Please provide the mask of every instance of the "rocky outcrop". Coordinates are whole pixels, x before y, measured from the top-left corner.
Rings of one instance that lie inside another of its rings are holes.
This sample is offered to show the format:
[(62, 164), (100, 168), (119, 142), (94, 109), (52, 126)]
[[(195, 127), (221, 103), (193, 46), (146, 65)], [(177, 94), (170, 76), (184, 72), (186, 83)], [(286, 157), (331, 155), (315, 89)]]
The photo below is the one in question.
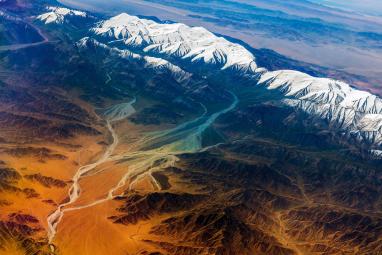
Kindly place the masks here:
[(238, 217), (232, 207), (219, 210), (210, 209), (185, 214), (181, 216), (169, 218), (153, 228), (152, 233), (159, 235), (167, 235), (171, 236), (175, 243), (158, 242), (157, 244), (171, 254), (217, 254), (226, 255), (237, 254), (238, 250), (242, 254), (278, 254), (289, 255), (296, 254), (291, 250), (282, 246), (276, 239), (253, 226), (247, 225), (243, 220)]
[(39, 173), (36, 174), (26, 175), (23, 177), (29, 180), (34, 181), (35, 181), (48, 188), (55, 187), (59, 188), (63, 188), (66, 187), (67, 183), (61, 180), (50, 177), (44, 176)]
[(0, 249), (2, 249), (16, 253), (16, 252), (28, 255), (37, 254), (46, 255), (51, 254), (47, 242), (43, 239), (35, 238), (35, 235), (42, 231), (42, 228), (39, 222), (34, 216), (26, 214), (13, 213), (7, 216), (9, 217), (5, 220), (0, 220)]
[(185, 210), (191, 207), (194, 207), (204, 199), (207, 197), (200, 195), (196, 195), (184, 193), (185, 194), (178, 194), (163, 192), (165, 193), (153, 193), (142, 195), (138, 193), (129, 193), (122, 197), (117, 197), (118, 201), (123, 201), (124, 205), (117, 210), (123, 214), (120, 216), (114, 216), (110, 217), (115, 223), (124, 224), (135, 224), (141, 220), (146, 220), (155, 215), (180, 211)]
[(0, 191), (8, 191), (15, 192), (19, 191), (19, 188), (16, 186), (18, 181), (21, 179), (21, 175), (14, 169), (12, 168), (0, 167)]
[(18, 147), (16, 148), (12, 148), (3, 150), (3, 152), (13, 156), (16, 157), (21, 157), (28, 156), (37, 158), (41, 158), (43, 160), (48, 159), (59, 160), (63, 160), (67, 158), (63, 155), (55, 153), (51, 150), (47, 148), (43, 147), (37, 148), (39, 147)]

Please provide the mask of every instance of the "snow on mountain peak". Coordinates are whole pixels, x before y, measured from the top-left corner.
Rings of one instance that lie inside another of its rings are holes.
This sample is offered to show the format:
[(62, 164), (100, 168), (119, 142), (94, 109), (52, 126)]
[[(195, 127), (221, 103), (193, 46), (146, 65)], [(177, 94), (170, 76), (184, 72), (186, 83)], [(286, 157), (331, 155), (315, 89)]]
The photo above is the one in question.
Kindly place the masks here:
[(183, 84), (187, 83), (192, 76), (192, 74), (185, 71), (181, 68), (164, 59), (153, 57), (147, 56), (143, 56), (126, 49), (122, 50), (115, 47), (111, 47), (105, 44), (101, 43), (94, 39), (88, 37), (84, 37), (76, 43), (79, 48), (84, 48), (95, 47), (102, 48), (119, 57), (124, 59), (138, 61), (144, 61), (144, 67), (147, 68), (152, 69), (159, 72), (169, 72), (174, 79), (179, 83)]
[(347, 132), (347, 134), (355, 136), (358, 140), (373, 144), (377, 146), (382, 146), (382, 99), (368, 92), (353, 88), (346, 83), (326, 78), (316, 78), (297, 71), (283, 70), (282, 71), (268, 72), (262, 75), (258, 84), (265, 86), (271, 90), (276, 90), (284, 94), (285, 98), (284, 103), (302, 110), (311, 115), (316, 116), (328, 121), (333, 126)]
[[(368, 92), (356, 89), (343, 82), (326, 78), (316, 78), (302, 72), (287, 70), (269, 72), (263, 68), (258, 68), (253, 55), (245, 48), (239, 44), (233, 43), (222, 37), (217, 36), (202, 27), (192, 27), (179, 23), (160, 23), (124, 13), (98, 23), (91, 29), (95, 39), (82, 39), (78, 45), (89, 46), (89, 40), (94, 44), (107, 50), (112, 54), (128, 59), (142, 61), (145, 67), (153, 69), (159, 72), (171, 72), (174, 79), (182, 83), (187, 82), (192, 75), (173, 63), (174, 60), (181, 63), (202, 63), (217, 67), (222, 70), (228, 69), (234, 71), (238, 75), (244, 75), (253, 80), (254, 84), (280, 93), (285, 97), (280, 102), (285, 105), (301, 110), (328, 123), (328, 128), (369, 145), (377, 151), (382, 151), (382, 99)], [(55, 14), (45, 14), (44, 19), (46, 23), (55, 22), (54, 15), (70, 15), (71, 11), (53, 8), (49, 9)], [(98, 39), (105, 43), (99, 43)]]
[(371, 156), (377, 159), (382, 159), (382, 150), (370, 150), (370, 152)]
[(166, 55), (180, 59), (186, 59), (192, 62), (201, 62), (219, 66), (222, 70), (231, 68), (235, 70), (254, 72), (257, 67), (254, 56), (241, 45), (232, 43), (222, 37), (219, 37), (202, 27), (190, 27), (184, 24), (178, 23), (158, 23), (154, 21), (140, 18), (123, 13), (102, 22), (92, 29), (95, 34), (110, 39), (123, 41), (127, 46), (139, 48), (146, 52)]
[(170, 62), (164, 59), (154, 57), (146, 56), (145, 55), (144, 59), (146, 62), (146, 67), (151, 68), (158, 70), (166, 70), (172, 73), (173, 78), (178, 82), (181, 83), (190, 79), (192, 75), (192, 74), (185, 71), (178, 66), (173, 64)]
[(64, 23), (65, 19), (66, 16), (70, 16), (87, 17), (86, 13), (81, 11), (73, 10), (67, 8), (61, 7), (57, 7), (49, 6), (51, 7), (47, 7), (48, 12), (40, 15), (36, 18), (46, 23), (47, 24), (53, 23), (60, 24)]
[(317, 101), (323, 104), (330, 104), (353, 109), (360, 113), (382, 115), (382, 100), (376, 96), (366, 91), (358, 90), (343, 82), (327, 78), (317, 78), (301, 72), (289, 70), (280, 70), (282, 71), (268, 72), (262, 75), (259, 84), (268, 84), (268, 89), (277, 89), (283, 92), (287, 96), (302, 100)]

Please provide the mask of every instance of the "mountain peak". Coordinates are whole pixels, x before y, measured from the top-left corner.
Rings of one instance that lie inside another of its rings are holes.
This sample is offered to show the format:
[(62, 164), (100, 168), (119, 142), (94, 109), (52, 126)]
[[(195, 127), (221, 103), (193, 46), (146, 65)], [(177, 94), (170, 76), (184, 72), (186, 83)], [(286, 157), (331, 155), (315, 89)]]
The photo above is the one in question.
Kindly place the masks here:
[(282, 93), (285, 97), (283, 103), (297, 108), (305, 112), (311, 116), (315, 116), (328, 122), (330, 126), (345, 132), (349, 136), (355, 137), (358, 141), (373, 145), (380, 149), (382, 142), (382, 99), (368, 92), (356, 89), (343, 82), (327, 78), (317, 78), (301, 72), (288, 70), (281, 70), (283, 71), (267, 72), (262, 75), (258, 84), (262, 85), (271, 90), (276, 90)]
[(123, 13), (107, 20), (103, 21), (91, 30), (97, 35), (112, 40), (123, 40), (127, 46), (139, 48), (145, 52), (165, 55), (175, 57), (179, 59), (188, 59), (192, 62), (202, 62), (206, 64), (218, 66), (221, 69), (229, 69), (242, 70), (254, 72), (257, 67), (254, 56), (241, 45), (230, 42), (223, 37), (219, 37), (202, 27), (191, 27), (181, 23), (158, 23), (154, 21), (136, 17)]
[(70, 9), (62, 7), (57, 7), (49, 6), (51, 7), (47, 7), (48, 12), (45, 13), (38, 16), (37, 19), (42, 21), (46, 24), (53, 23), (60, 24), (64, 23), (65, 19), (65, 17), (70, 16), (76, 16), (85, 18), (87, 17), (87, 13), (81, 11), (75, 10)]
[[(267, 89), (276, 91), (285, 97), (278, 102), (306, 113), (310, 116), (322, 120), (328, 124), (327, 128), (333, 130), (337, 133), (356, 140), (360, 143), (370, 146), (370, 150), (381, 150), (382, 144), (382, 99), (366, 91), (356, 89), (344, 82), (328, 78), (317, 78), (301, 72), (292, 70), (282, 70), (270, 72), (257, 66), (255, 56), (242, 45), (228, 41), (225, 37), (220, 37), (201, 27), (191, 27), (181, 23), (159, 23), (152, 20), (140, 18), (126, 13), (122, 13), (109, 19), (100, 22), (90, 29), (93, 34), (92, 38), (103, 42), (102, 47), (113, 47), (112, 51), (118, 51), (120, 56), (136, 56), (138, 52), (139, 59), (144, 59), (146, 67), (158, 70), (168, 70), (176, 74), (178, 81), (188, 80), (190, 73), (186, 70), (191, 66), (199, 67), (203, 64), (206, 69), (212, 67), (218, 70), (229, 70), (240, 76), (247, 76), (255, 86), (263, 86)], [(60, 11), (52, 9), (56, 12), (68, 15), (68, 10)], [(114, 44), (117, 40), (120, 44)]]

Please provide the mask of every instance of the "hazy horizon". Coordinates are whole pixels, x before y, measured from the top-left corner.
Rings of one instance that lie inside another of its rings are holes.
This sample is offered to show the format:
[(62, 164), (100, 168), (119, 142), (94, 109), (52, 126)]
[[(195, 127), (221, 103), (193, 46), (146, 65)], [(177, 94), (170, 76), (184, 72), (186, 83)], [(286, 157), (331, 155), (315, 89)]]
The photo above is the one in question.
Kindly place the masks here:
[[(131, 0), (111, 0), (107, 2), (96, 0), (59, 0), (63, 3), (75, 7), (105, 13), (112, 15), (123, 11), (133, 15), (154, 16), (163, 20), (171, 20), (193, 26), (202, 26), (216, 33), (233, 37), (241, 40), (255, 48), (267, 48), (294, 59), (355, 75), (362, 76), (362, 80), (367, 82), (367, 87), (376, 93), (381, 93), (378, 85), (381, 81), (382, 53), (372, 38), (361, 38), (354, 40), (358, 32), (374, 32), (382, 35), (382, 19), (375, 16), (361, 15), (353, 11), (345, 11), (327, 8), (324, 4), (337, 3), (337, 0), (328, 0), (294, 1), (287, 3), (278, 0), (272, 1), (256, 0), (218, 1), (198, 1), (197, 6), (192, 2), (185, 1)], [(316, 27), (323, 33), (314, 33), (315, 30), (305, 29), (311, 26), (306, 24), (306, 18), (312, 18), (319, 22), (327, 30)], [(292, 26), (287, 19), (293, 19), (300, 22), (300, 26)], [(268, 21), (266, 24), (262, 23), (261, 17), (267, 17)], [(336, 24), (340, 24), (343, 29), (335, 29)], [(322, 3), (322, 8), (316, 5)], [(244, 22), (237, 22), (241, 18)], [(365, 82), (360, 85), (365, 87)], [(332, 33), (326, 33), (329, 29)], [(332, 78), (342, 78), (336, 76)]]
[(378, 0), (366, 0), (362, 1), (354, 0), (343, 1), (335, 0), (310, 0), (310, 1), (322, 4), (329, 6), (346, 9), (352, 11), (365, 14), (372, 15), (382, 16), (382, 1)]

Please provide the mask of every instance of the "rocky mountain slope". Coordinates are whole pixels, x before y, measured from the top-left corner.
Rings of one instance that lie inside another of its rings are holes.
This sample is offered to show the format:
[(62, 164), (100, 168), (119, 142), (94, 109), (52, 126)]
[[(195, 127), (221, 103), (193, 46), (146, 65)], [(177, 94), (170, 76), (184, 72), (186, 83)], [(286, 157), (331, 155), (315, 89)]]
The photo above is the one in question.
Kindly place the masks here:
[[(154, 60), (150, 55), (155, 56), (159, 55), (168, 61), (174, 61), (189, 68), (195, 63), (216, 67), (222, 70), (229, 69), (239, 76), (252, 76), (253, 86), (263, 86), (283, 94), (285, 98), (283, 102), (287, 105), (294, 107), (328, 122), (328, 127), (336, 129), (346, 137), (353, 138), (362, 145), (371, 146), (369, 152), (375, 156), (382, 148), (382, 100), (378, 97), (367, 92), (352, 88), (350, 85), (335, 80), (311, 77), (303, 73), (292, 71), (284, 71), (268, 72), (263, 68), (257, 68), (256, 58), (242, 46), (228, 41), (224, 38), (216, 36), (204, 28), (187, 26), (179, 23), (159, 23), (151, 20), (143, 19), (124, 13), (100, 22), (91, 30), (94, 34), (95, 38), (99, 38), (115, 48), (135, 50), (147, 54), (149, 59)], [(175, 68), (176, 76), (185, 76), (179, 74), (179, 69)], [(167, 66), (169, 62), (165, 62)]]
[[(257, 64), (256, 51), (226, 38), (210, 33), (205, 29), (124, 14), (109, 18), (61, 7), (53, 0), (26, 1), (24, 6), (14, 0), (4, 12), (17, 18), (17, 22), (8, 19), (6, 30), (0, 28), (0, 36), (7, 33), (22, 20), (34, 31), (21, 44), (10, 36), (6, 45), (0, 48), (0, 254), (38, 254), (194, 255), (278, 255), (377, 254), (382, 248), (381, 98), (336, 80), (313, 77), (304, 73), (290, 70), (268, 71)], [(278, 55), (267, 56), (267, 51), (261, 51), (261, 64), (267, 59), (277, 60)], [(305, 71), (306, 65), (299, 68), (298, 61), (289, 65)], [(34, 40), (32, 34), (37, 34), (42, 41)]]

